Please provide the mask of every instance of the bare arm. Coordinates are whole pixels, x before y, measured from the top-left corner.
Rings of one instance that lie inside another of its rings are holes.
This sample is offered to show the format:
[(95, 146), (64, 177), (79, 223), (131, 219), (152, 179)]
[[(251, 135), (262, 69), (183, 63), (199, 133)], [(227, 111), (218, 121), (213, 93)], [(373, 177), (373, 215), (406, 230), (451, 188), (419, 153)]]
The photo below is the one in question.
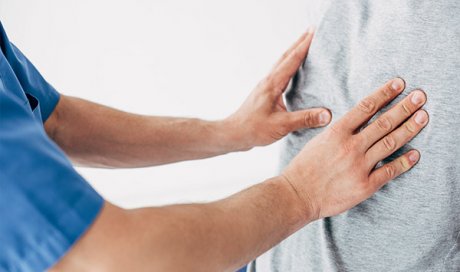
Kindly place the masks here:
[[(222, 121), (206, 121), (198, 119), (149, 116), (145, 116), (124, 112), (85, 100), (62, 95), (56, 109), (46, 124), (48, 133), (64, 150), (76, 164), (97, 167), (138, 167), (158, 165), (184, 160), (204, 158), (242, 149), (227, 131), (231, 129)], [(51, 123), (55, 117), (55, 125)], [(52, 125), (56, 129), (51, 129)]]
[(274, 178), (221, 201), (205, 204), (176, 205), (158, 208), (147, 208), (132, 210), (124, 210), (107, 203), (93, 226), (62, 261), (55, 267), (56, 271), (220, 271), (234, 271), (290, 234), (306, 223), (307, 215), (290, 186), (279, 178)]
[(107, 203), (99, 216), (86, 234), (54, 268), (57, 271), (233, 271), (256, 257), (313, 220), (338, 214), (353, 207), (369, 197), (390, 180), (410, 169), (419, 159), (419, 153), (413, 150), (375, 170), (375, 165), (413, 138), (428, 122), (427, 112), (418, 109), (424, 104), (426, 97), (420, 90), (414, 92), (365, 128), (360, 130), (374, 114), (403, 90), (404, 84), (400, 78), (388, 83), (363, 101), (335, 124), (311, 140), (285, 169), (281, 175), (254, 186), (227, 199), (206, 204), (177, 205), (164, 207), (132, 210), (123, 210)]
[(290, 132), (302, 128), (315, 127), (328, 124), (331, 118), (330, 113), (325, 109), (310, 109), (288, 113), (282, 99), (283, 92), (291, 78), (303, 61), (307, 53), (313, 37), (313, 33), (306, 33), (288, 50), (275, 66), (269, 76), (261, 82), (237, 111), (226, 119), (218, 121), (207, 121), (198, 119), (146, 116), (131, 114), (73, 97), (62, 96), (55, 110), (45, 124), (46, 131), (77, 164), (100, 167), (137, 167), (157, 165), (179, 161), (204, 158), (236, 151), (247, 150), (255, 146), (268, 145), (281, 138)]

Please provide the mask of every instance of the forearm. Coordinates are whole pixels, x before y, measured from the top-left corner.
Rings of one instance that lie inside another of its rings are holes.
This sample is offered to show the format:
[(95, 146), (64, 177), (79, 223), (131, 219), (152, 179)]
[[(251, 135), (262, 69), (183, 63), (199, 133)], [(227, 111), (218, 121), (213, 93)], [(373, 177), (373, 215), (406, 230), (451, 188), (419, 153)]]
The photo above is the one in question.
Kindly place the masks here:
[(198, 205), (179, 205), (160, 208), (151, 208), (126, 211), (107, 204), (89, 230), (57, 265), (56, 269), (70, 271), (232, 271), (265, 251), (313, 220), (337, 215), (357, 205), (368, 198), (388, 182), (413, 167), (420, 158), (419, 152), (413, 150), (375, 169), (375, 165), (403, 146), (428, 124), (428, 114), (419, 108), (426, 102), (426, 96), (420, 91), (413, 92), (388, 111), (369, 124), (368, 120), (380, 109), (404, 90), (404, 83), (400, 78), (389, 82), (361, 102), (331, 127), (310, 140), (284, 170), (281, 177), (271, 179), (221, 201)]
[(199, 159), (223, 154), (234, 151), (247, 150), (253, 147), (269, 145), (296, 130), (327, 125), (331, 119), (330, 112), (323, 108), (312, 108), (288, 113), (282, 97), (284, 91), (290, 80), (301, 64), (307, 53), (313, 37), (313, 31), (306, 33), (282, 56), (269, 75), (262, 80), (250, 94), (238, 110), (221, 121), (212, 122), (195, 119), (140, 116), (119, 111), (80, 99), (62, 96), (55, 110), (45, 124), (48, 133), (76, 163), (92, 166), (109, 167), (136, 167), (149, 166), (186, 160)]
[(156, 165), (191, 159), (199, 159), (222, 154), (247, 148), (238, 141), (229, 124), (223, 121), (207, 121), (189, 118), (180, 118), (145, 116), (127, 113), (80, 99), (62, 96), (57, 108), (46, 125), (47, 130), (50, 135), (77, 164), (101, 167), (139, 167)]
[[(299, 201), (289, 187), (278, 179), (272, 179), (229, 198), (215, 203), (202, 205), (182, 205), (165, 208), (162, 215), (152, 215), (148, 209), (136, 211), (136, 216), (146, 233), (154, 227), (159, 218), (168, 219), (165, 223), (164, 229), (150, 235), (151, 241), (143, 246), (150, 249), (154, 247), (160, 250), (155, 254), (159, 259), (168, 260), (164, 262), (162, 271), (234, 271), (255, 258), (278, 243), (297, 230), (307, 222), (308, 217), (304, 208), (299, 206)], [(158, 243), (159, 238), (162, 244), (159, 248), (153, 243)], [(149, 221), (144, 220), (149, 217)]]
[[(109, 212), (103, 212), (89, 232), (61, 262), (57, 267), (66, 271), (80, 260), (88, 267), (79, 267), (79, 269), (91, 268), (97, 271), (234, 271), (264, 252), (306, 224), (309, 219), (309, 213), (288, 183), (281, 179), (274, 178), (220, 201), (207, 204), (177, 205), (158, 208), (146, 208), (120, 212), (118, 217)], [(110, 204), (105, 209), (114, 209)]]

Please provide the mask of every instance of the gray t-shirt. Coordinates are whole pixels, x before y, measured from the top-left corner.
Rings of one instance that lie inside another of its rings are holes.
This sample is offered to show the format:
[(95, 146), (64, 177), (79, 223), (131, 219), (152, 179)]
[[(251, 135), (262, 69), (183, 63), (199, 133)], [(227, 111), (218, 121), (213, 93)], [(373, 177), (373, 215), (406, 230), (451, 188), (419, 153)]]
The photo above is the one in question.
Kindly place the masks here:
[[(333, 121), (338, 120), (360, 100), (391, 78), (399, 76), (406, 80), (407, 87), (403, 94), (391, 105), (399, 101), (415, 88), (421, 88), (427, 93), (428, 101), (425, 108), (430, 113), (430, 122), (420, 135), (392, 156), (390, 160), (412, 148), (420, 150), (422, 159), (414, 169), (391, 182), (366, 201), (341, 215), (317, 221), (305, 227), (256, 260), (255, 267), (258, 272), (289, 271), (460, 271), (460, 109), (460, 1), (456, 0), (372, 0), (344, 0), (340, 1), (325, 1), (326, 6), (307, 60), (294, 79), (292, 87), (287, 93), (287, 104), (291, 111), (312, 107), (324, 106), (332, 109)], [(282, 154), (282, 168), (302, 149), (306, 142), (323, 130), (311, 129), (292, 133), (286, 138)]]

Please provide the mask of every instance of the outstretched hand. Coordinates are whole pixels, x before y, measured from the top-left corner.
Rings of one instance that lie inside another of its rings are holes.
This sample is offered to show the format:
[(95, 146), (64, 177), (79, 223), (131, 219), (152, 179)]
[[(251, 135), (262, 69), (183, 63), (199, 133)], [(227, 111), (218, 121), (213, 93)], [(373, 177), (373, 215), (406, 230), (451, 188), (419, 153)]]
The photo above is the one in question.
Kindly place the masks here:
[(343, 117), (330, 127), (309, 141), (283, 172), (281, 176), (293, 188), (306, 210), (305, 214), (309, 215), (309, 221), (338, 214), (353, 207), (368, 198), (388, 182), (408, 170), (416, 164), (420, 156), (418, 151), (412, 150), (390, 162), (375, 169), (376, 164), (389, 156), (417, 135), (428, 122), (428, 113), (420, 109), (426, 101), (426, 96), (424, 92), (419, 90), (414, 91), (404, 99), (373, 122), (367, 125), (372, 116), (404, 90), (404, 81), (398, 78), (388, 82), (374, 93), (363, 100)]
[(310, 30), (302, 35), (281, 58), (276, 64), (268, 76), (261, 81), (238, 110), (225, 120), (230, 126), (244, 149), (249, 149), (255, 146), (262, 146), (270, 144), (284, 137), (290, 132), (304, 128), (310, 128), (324, 126), (330, 122), (331, 118), (331, 114), (327, 109), (321, 108), (314, 108), (291, 112), (287, 111), (283, 98), (283, 94), (293, 76), (306, 58), (311, 43), (314, 35), (313, 30)]

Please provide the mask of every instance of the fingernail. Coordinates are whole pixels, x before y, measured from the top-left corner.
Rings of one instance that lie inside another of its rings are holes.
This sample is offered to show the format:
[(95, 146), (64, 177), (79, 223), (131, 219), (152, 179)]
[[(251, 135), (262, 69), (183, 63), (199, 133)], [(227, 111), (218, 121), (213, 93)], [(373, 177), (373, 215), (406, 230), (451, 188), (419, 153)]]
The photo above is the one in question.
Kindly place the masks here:
[(325, 125), (329, 123), (330, 119), (330, 113), (328, 111), (324, 111), (320, 113), (319, 118), (319, 122), (321, 125)]
[(397, 91), (401, 90), (404, 86), (404, 82), (401, 78), (398, 78), (394, 79), (391, 86), (393, 89), (393, 90)]
[(426, 124), (426, 123), (428, 119), (427, 113), (426, 112), (422, 110), (422, 111), (417, 112), (415, 116), (415, 122), (418, 124), (422, 125)]
[(409, 159), (411, 163), (414, 163), (418, 161), (419, 157), (419, 153), (416, 151), (412, 151), (409, 155)]
[(416, 105), (418, 105), (422, 103), (423, 103), (423, 102), (425, 98), (425, 97), (421, 91), (416, 91), (412, 93), (411, 102)]

